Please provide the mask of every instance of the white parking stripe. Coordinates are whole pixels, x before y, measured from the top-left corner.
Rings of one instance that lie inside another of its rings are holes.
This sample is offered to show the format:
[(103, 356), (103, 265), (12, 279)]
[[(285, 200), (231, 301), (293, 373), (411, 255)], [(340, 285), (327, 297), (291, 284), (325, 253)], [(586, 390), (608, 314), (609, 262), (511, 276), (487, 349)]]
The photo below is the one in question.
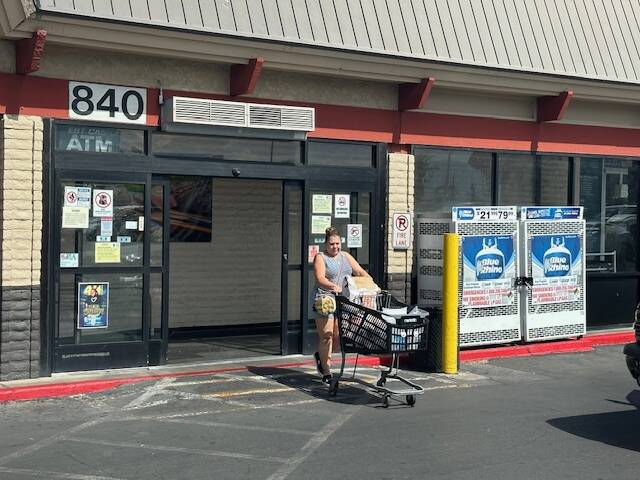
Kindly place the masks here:
[(129, 442), (117, 442), (75, 437), (65, 437), (64, 440), (86, 444), (92, 444), (105, 446), (151, 450), (191, 454), (197, 454), (210, 456), (235, 458), (249, 460), (262, 461), (276, 463), (286, 463), (290, 460), (282, 457), (262, 456), (232, 452), (196, 449), (180, 447), (172, 447)]
[(255, 431), (260, 431), (289, 434), (302, 435), (312, 435), (316, 433), (302, 430), (279, 428), (265, 427), (250, 425), (233, 424), (218, 422), (203, 421), (180, 419), (161, 419), (160, 422), (169, 423), (193, 425), (226, 428)]
[(297, 454), (293, 457), (266, 480), (284, 480), (308, 457), (318, 448), (337, 430), (356, 413), (355, 409), (349, 413), (344, 413), (336, 417), (316, 435), (307, 442)]
[(16, 468), (0, 467), (0, 472), (32, 476), (38, 478), (52, 479), (69, 480), (126, 480), (121, 478), (101, 476), (91, 475), (75, 474), (55, 472), (36, 470), (24, 469)]

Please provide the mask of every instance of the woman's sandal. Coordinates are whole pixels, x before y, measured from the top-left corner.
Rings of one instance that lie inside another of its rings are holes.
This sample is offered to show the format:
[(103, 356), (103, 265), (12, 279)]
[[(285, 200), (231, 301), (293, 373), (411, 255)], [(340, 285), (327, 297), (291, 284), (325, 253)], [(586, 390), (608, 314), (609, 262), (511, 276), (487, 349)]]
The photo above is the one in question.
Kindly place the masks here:
[(319, 353), (320, 352), (315, 352), (314, 355), (314, 357), (316, 364), (317, 371), (319, 375), (323, 376), (324, 374), (320, 358)]
[(322, 382), (325, 383), (329, 384), (332, 378), (332, 375), (330, 374), (328, 375), (324, 375), (322, 378)]

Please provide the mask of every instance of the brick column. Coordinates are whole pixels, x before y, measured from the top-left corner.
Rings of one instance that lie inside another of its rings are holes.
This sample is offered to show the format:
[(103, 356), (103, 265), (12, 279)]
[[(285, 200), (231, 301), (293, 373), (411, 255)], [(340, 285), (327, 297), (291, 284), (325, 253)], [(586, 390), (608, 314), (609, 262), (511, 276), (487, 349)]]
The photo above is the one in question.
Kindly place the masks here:
[(5, 115), (0, 122), (0, 278), (1, 283), (0, 298), (0, 380), (9, 380), (39, 377), (40, 357), (40, 287), (43, 201), (42, 190), (43, 123), (39, 117)]
[(385, 259), (386, 285), (391, 294), (401, 300), (409, 301), (411, 294), (411, 277), (413, 265), (413, 248), (406, 250), (392, 250), (392, 231), (393, 213), (399, 213), (414, 212), (414, 173), (415, 163), (413, 155), (397, 153), (390, 153), (388, 157), (388, 178), (387, 187), (388, 191), (387, 212), (387, 245)]

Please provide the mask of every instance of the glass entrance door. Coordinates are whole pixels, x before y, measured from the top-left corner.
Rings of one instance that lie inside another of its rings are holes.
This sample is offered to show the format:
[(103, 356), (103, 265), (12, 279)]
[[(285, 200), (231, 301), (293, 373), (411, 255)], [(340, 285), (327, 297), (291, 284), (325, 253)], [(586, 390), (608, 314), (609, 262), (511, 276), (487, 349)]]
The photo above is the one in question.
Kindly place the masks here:
[(307, 275), (306, 328), (303, 334), (304, 340), (304, 353), (311, 353), (316, 350), (317, 338), (315, 324), (315, 313), (312, 309), (312, 298), (315, 287), (313, 264), (315, 256), (324, 249), (325, 231), (329, 226), (335, 227), (341, 235), (342, 250), (351, 254), (372, 276), (378, 285), (382, 283), (378, 269), (377, 254), (379, 250), (379, 237), (372, 234), (372, 225), (378, 225), (376, 212), (380, 209), (375, 204), (374, 187), (366, 184), (360, 185), (349, 183), (343, 187), (339, 185), (312, 185), (309, 190), (306, 233), (308, 250), (306, 254)]
[[(162, 272), (151, 272), (150, 238), (163, 240), (162, 223), (148, 221), (151, 211), (151, 194), (161, 192), (162, 185), (151, 186), (146, 175), (87, 174), (61, 171), (56, 177), (55, 188), (56, 210), (54, 233), (54, 288), (53, 371), (85, 370), (149, 365), (149, 342), (152, 337), (160, 344), (162, 336), (161, 322), (149, 322), (156, 312), (153, 308), (157, 285), (162, 285)], [(161, 348), (156, 345), (154, 363), (162, 360)], [(158, 262), (156, 254), (153, 261)]]

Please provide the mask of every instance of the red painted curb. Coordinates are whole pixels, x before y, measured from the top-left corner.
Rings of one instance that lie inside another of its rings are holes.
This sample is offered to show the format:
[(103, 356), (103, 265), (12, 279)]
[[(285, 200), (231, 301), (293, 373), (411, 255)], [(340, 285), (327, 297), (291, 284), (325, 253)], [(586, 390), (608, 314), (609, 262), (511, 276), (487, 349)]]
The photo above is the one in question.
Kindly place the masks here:
[(617, 345), (635, 341), (634, 331), (628, 332), (619, 332), (587, 335), (580, 339), (549, 341), (540, 343), (520, 345), (485, 348), (461, 351), (459, 355), (460, 362), (467, 362), (484, 360), (496, 358), (505, 358), (521, 356), (544, 355), (558, 353), (572, 353), (583, 352), (593, 350), (594, 346)]
[[(213, 369), (172, 373), (164, 373), (119, 379), (99, 380), (93, 380), (7, 388), (0, 387), (0, 404), (12, 401), (23, 401), (100, 392), (127, 384), (162, 378), (173, 378), (189, 376), (199, 376), (238, 371), (245, 371), (249, 367), (233, 367), (227, 368)], [(461, 351), (459, 356), (460, 362), (470, 362), (490, 359), (551, 354), (558, 353), (571, 353), (589, 351), (595, 346), (613, 345), (633, 342), (635, 338), (633, 331), (587, 335), (581, 339), (552, 341), (533, 344), (484, 348)], [(358, 365), (369, 366), (388, 365), (390, 356), (359, 356), (357, 360)], [(282, 368), (312, 365), (311, 361), (303, 361), (272, 365), (265, 365), (260, 368)], [(356, 359), (347, 359), (347, 364), (354, 364)]]

